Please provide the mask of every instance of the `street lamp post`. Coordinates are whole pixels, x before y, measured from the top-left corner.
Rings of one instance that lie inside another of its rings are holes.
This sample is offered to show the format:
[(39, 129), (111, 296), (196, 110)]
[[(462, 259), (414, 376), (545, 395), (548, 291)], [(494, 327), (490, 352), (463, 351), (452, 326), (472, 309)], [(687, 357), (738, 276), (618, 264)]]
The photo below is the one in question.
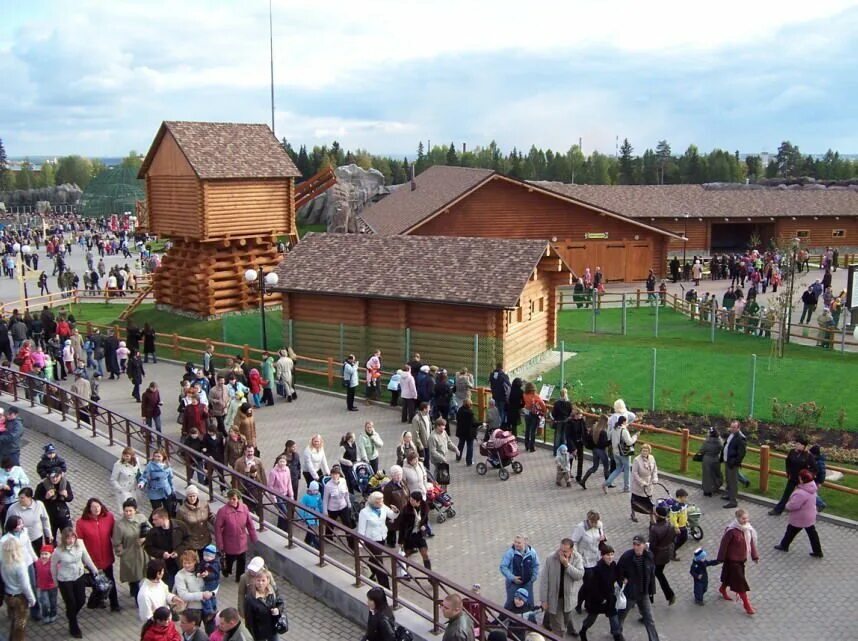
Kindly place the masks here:
[(688, 239), (687, 234), (687, 228), (689, 216), (687, 212), (684, 216), (685, 223), (684, 224), (684, 231), (683, 235), (684, 239), (683, 244), (683, 254), (682, 271), (683, 277), (685, 273), (686, 259), (686, 252)]
[(244, 277), (249, 286), (256, 289), (259, 294), (259, 303), (262, 331), (263, 350), (268, 351), (267, 336), (267, 331), (265, 319), (265, 314), (264, 299), (265, 295), (271, 293), (271, 289), (278, 284), (279, 278), (275, 271), (266, 273), (262, 270), (257, 271), (251, 268), (245, 272)]
[(14, 253), (18, 254), (20, 258), (20, 273), (19, 277), (22, 285), (22, 294), (25, 310), (28, 310), (28, 290), (26, 282), (26, 263), (25, 256), (29, 256), (32, 252), (32, 248), (26, 244), (23, 245), (17, 242), (15, 242), (12, 247)]

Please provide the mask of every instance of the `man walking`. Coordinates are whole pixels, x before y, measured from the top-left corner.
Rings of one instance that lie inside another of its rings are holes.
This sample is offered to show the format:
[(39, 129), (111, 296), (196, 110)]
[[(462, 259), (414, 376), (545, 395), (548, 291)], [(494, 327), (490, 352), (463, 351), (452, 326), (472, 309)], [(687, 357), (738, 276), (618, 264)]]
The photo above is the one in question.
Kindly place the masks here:
[(810, 323), (812, 315), (815, 310), (818, 303), (818, 295), (811, 284), (802, 295), (801, 299), (803, 303), (803, 308), (799, 323), (800, 324)]
[(475, 641), (475, 637), (473, 627), (473, 623), (467, 613), (464, 612), (462, 597), (455, 593), (446, 596), (442, 602), (442, 611), (447, 621), (447, 625), (445, 629), (442, 641)]
[(633, 539), (633, 549), (626, 551), (621, 557), (617, 565), (618, 581), (625, 585), (623, 590), (627, 600), (627, 607), (619, 612), (620, 635), (626, 616), (633, 607), (637, 606), (646, 629), (649, 641), (658, 641), (659, 637), (653, 619), (651, 602), (655, 594), (655, 562), (652, 554), (647, 548), (645, 538), (637, 534)]
[(801, 435), (796, 438), (796, 446), (787, 454), (786, 462), (787, 482), (782, 495), (779, 501), (773, 509), (768, 512), (768, 514), (778, 516), (784, 511), (787, 501), (799, 483), (799, 475), (802, 469), (806, 469), (812, 472), (815, 476), (817, 472), (817, 466), (815, 457), (808, 450), (808, 440), (805, 436)]
[(537, 553), (527, 542), (526, 536), (518, 535), (514, 537), (513, 545), (506, 552), (503, 557), (499, 569), (505, 579), (506, 600), (504, 607), (508, 609), (512, 606), (513, 598), (516, 590), (523, 587), (529, 592), (528, 606), (533, 606), (533, 585), (538, 577), (540, 565)]
[(725, 444), (722, 457), (725, 464), (725, 475), (727, 487), (726, 492), (721, 498), (728, 502), (722, 507), (729, 509), (737, 507), (738, 478), (741, 465), (746, 453), (746, 438), (740, 430), (739, 421), (733, 420), (729, 427), (729, 435)]
[(9, 459), (13, 466), (20, 466), (20, 461), (21, 443), (24, 427), (17, 408), (13, 406), (6, 409), (5, 422), (5, 428), (0, 434), (0, 460)]
[(508, 415), (507, 408), (511, 385), (508, 375), (503, 370), (502, 363), (497, 363), (496, 368), (491, 374), (489, 378), (489, 384), (491, 389), (491, 393), (501, 418), (502, 425), (508, 426)]
[(584, 575), (583, 557), (573, 549), (574, 545), (571, 539), (563, 538), (557, 551), (546, 559), (540, 583), (540, 592), (543, 610), (547, 613), (549, 629), (560, 635), (565, 633), (577, 637), (572, 617), (577, 598), (577, 589), (576, 582), (582, 580)]

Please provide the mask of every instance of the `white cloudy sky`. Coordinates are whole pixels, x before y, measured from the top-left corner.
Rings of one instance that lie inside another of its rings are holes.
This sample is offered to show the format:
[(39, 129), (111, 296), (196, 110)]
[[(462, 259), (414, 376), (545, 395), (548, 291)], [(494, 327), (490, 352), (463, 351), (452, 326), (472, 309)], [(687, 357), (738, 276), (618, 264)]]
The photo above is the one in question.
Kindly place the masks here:
[[(834, 0), (795, 1), (645, 2), (638, 0), (382, 0), (342, 1), (274, 0), (276, 132), (296, 144), (319, 144), (339, 140), (345, 147), (412, 156), (419, 140), (480, 146), (494, 139), (503, 147), (536, 145), (564, 149), (583, 137), (585, 152), (614, 150), (615, 136), (626, 137), (640, 150), (666, 137), (677, 151), (693, 142), (703, 149), (773, 150), (786, 137), (810, 153), (832, 148), (858, 153), (858, 77), (854, 62), (858, 48), (858, 1)], [(161, 120), (172, 119), (269, 122), (268, 0), (0, 0), (0, 135), (10, 156), (53, 154), (118, 155), (147, 148)]]

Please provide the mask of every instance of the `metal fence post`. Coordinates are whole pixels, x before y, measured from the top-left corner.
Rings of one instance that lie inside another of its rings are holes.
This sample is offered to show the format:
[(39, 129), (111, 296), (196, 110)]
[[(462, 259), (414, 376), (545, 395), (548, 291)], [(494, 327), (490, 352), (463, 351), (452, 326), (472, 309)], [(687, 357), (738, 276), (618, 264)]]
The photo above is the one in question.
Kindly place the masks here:
[(404, 362), (408, 362), (411, 352), (411, 333), (410, 328), (406, 327), (405, 330), (405, 347)]
[(596, 317), (597, 313), (596, 304), (596, 292), (594, 288), (591, 292), (591, 304), (593, 313), (592, 318), (592, 333), (595, 334), (596, 332)]
[(656, 304), (655, 309), (655, 337), (658, 338), (659, 334), (659, 315), (660, 301)]
[(622, 326), (622, 335), (627, 335), (627, 306), (626, 295), (624, 292), (622, 295), (622, 316), (621, 320)]
[(846, 324), (844, 320), (844, 325), (842, 330), (841, 339), (841, 354), (845, 354), (845, 350), (846, 328)]
[(344, 324), (340, 322), (339, 327), (339, 346), (340, 360), (344, 360), (345, 356), (344, 349)]
[(565, 341), (561, 339), (560, 344), (560, 384), (561, 390), (565, 385)]
[(650, 403), (651, 411), (655, 411), (656, 395), (656, 379), (657, 357), (657, 348), (652, 348), (652, 374), (651, 378)]
[(715, 344), (716, 330), (716, 323), (717, 309), (714, 300), (711, 304), (711, 342)]
[(293, 319), (289, 318), (287, 323), (288, 331), (288, 346), (291, 347), (294, 345), (294, 334)]
[(473, 371), (474, 381), (478, 380), (479, 354), (479, 334), (474, 334), (473, 343), (474, 354), (473, 357)]
[(749, 405), (749, 417), (753, 417), (754, 412), (754, 408), (756, 385), (757, 354), (751, 354), (751, 381)]

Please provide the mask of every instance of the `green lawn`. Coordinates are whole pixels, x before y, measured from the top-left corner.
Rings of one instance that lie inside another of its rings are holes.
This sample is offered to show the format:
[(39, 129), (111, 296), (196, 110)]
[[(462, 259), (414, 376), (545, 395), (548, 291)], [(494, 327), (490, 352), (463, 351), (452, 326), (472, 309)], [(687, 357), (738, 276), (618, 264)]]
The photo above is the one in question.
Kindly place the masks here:
[[(654, 347), (657, 351), (655, 408), (709, 415), (747, 416), (750, 409), (752, 354), (757, 353), (754, 417), (771, 421), (773, 399), (796, 404), (812, 401), (824, 407), (819, 425), (858, 431), (858, 394), (847, 393), (858, 370), (858, 354), (833, 352), (810, 346), (788, 345), (783, 360), (771, 355), (772, 341), (741, 334), (717, 331), (715, 344), (710, 342), (710, 330), (671, 310), (659, 310), (659, 338), (654, 337), (654, 314), (650, 309), (627, 310), (627, 336), (621, 335), (621, 310), (603, 309), (598, 316), (598, 331), (611, 333), (591, 334), (593, 316), (591, 311), (561, 311), (558, 326), (558, 341), (564, 341), (565, 349), (578, 354), (566, 362), (564, 376), (579, 398), (607, 405), (620, 396), (632, 407), (650, 408)], [(543, 373), (545, 382), (560, 384), (561, 373), (559, 365)]]
[(299, 236), (299, 239), (309, 232), (316, 232), (325, 233), (327, 230), (327, 224), (303, 224), (299, 223), (297, 224)]

